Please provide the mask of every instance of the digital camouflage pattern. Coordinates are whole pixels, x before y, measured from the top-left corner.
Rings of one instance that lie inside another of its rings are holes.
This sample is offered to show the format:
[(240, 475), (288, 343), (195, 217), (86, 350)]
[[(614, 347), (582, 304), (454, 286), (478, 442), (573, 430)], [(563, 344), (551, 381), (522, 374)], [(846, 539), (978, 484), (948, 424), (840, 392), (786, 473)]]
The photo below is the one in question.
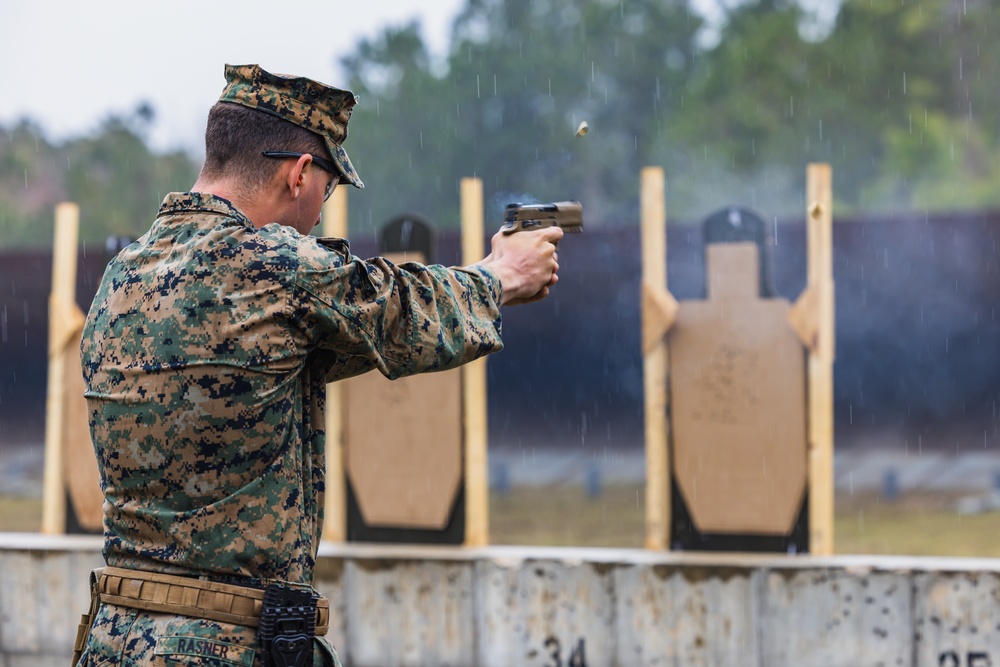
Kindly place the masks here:
[[(325, 481), (325, 384), (375, 369), (392, 379), (420, 372), (452, 368), (500, 349), (500, 283), (490, 271), (357, 259), (345, 240), (314, 238), (275, 223), (258, 229), (230, 202), (207, 193), (168, 194), (151, 229), (109, 263), (87, 318), (81, 349), (90, 425), (104, 492), (105, 559), (110, 566), (220, 579), (249, 577), (262, 586), (273, 580), (311, 585), (323, 518)], [(164, 649), (167, 636), (209, 638), (220, 646), (170, 640), (178, 651), (222, 650), (222, 644), (253, 646), (251, 630), (212, 622), (102, 605), (83, 664), (100, 665), (128, 639), (128, 657)]]
[(276, 222), (259, 229), (228, 201), (205, 193), (168, 194), (151, 229), (109, 263), (89, 312), (83, 335), (82, 359), (90, 426), (104, 490), (105, 555), (108, 565), (173, 574), (232, 575), (310, 584), (322, 524), (325, 464), (324, 409), (326, 383), (376, 369), (389, 378), (454, 367), (500, 349), (500, 283), (490, 271), (353, 258), (347, 241), (304, 236)]
[(342, 145), (348, 134), (348, 123), (357, 99), (351, 91), (338, 89), (306, 78), (271, 74), (257, 65), (225, 66), (227, 84), (218, 101), (234, 103), (271, 114), (318, 134), (323, 137), (335, 163), (342, 171), (341, 183), (349, 183), (359, 188), (365, 188)]
[[(202, 667), (253, 667), (260, 665), (259, 648), (256, 642), (256, 629), (251, 627), (142, 611), (111, 605), (103, 605), (93, 623), (87, 650), (78, 665), (89, 667), (106, 667), (122, 664), (122, 657), (127, 651), (129, 667), (149, 667), (167, 665), (198, 665)], [(341, 667), (337, 653), (324, 638), (315, 638), (312, 664), (316, 667)]]

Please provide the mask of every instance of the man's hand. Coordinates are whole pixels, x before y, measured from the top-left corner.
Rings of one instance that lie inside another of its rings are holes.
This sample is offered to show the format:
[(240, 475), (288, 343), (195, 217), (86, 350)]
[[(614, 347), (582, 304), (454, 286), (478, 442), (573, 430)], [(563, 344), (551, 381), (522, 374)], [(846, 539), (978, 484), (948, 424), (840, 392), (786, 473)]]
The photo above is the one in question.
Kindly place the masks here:
[(550, 287), (558, 281), (558, 261), (555, 244), (563, 237), (563, 230), (558, 227), (549, 227), (528, 233), (506, 234), (499, 232), (491, 239), (491, 253), (478, 264), (495, 272), (503, 287), (503, 305), (516, 305), (541, 300), (548, 295)]

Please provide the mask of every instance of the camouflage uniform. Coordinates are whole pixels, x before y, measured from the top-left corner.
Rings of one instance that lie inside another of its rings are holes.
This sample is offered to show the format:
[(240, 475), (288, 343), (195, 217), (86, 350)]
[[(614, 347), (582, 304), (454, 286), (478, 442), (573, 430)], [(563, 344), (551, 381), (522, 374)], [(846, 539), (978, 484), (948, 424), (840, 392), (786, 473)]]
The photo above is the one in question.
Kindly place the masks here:
[[(500, 349), (500, 281), (488, 270), (358, 260), (344, 240), (315, 238), (274, 223), (258, 229), (232, 203), (207, 193), (168, 194), (150, 231), (110, 262), (87, 318), (81, 347), (90, 424), (104, 488), (105, 559), (112, 566), (262, 586), (274, 580), (310, 587), (323, 519), (325, 479), (324, 401), (326, 383), (376, 369), (390, 378), (457, 366)], [(255, 665), (254, 628), (106, 605), (98, 612), (81, 665), (164, 664)], [(326, 640), (316, 639), (316, 665), (336, 663)]]

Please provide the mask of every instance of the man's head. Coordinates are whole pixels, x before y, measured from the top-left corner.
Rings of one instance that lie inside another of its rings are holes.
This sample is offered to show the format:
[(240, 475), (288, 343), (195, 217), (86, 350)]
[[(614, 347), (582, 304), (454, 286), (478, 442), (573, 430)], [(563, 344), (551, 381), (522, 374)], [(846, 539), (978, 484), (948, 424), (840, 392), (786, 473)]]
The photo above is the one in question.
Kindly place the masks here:
[[(226, 65), (227, 83), (219, 100), (210, 112), (206, 132), (206, 156), (200, 182), (228, 182), (242, 201), (258, 201), (268, 190), (286, 181), (293, 199), (299, 199), (298, 187), (305, 185), (304, 195), (313, 195), (317, 189), (311, 186), (320, 181), (321, 195), (329, 196), (335, 183), (350, 183), (360, 188), (364, 187), (341, 144), (347, 138), (347, 124), (357, 98), (349, 91), (341, 90), (304, 78), (270, 74), (256, 65), (238, 66)], [(303, 202), (295, 201), (295, 214), (310, 215)], [(282, 222), (299, 228), (310, 223)]]
[[(359, 188), (364, 187), (342, 145), (348, 134), (348, 122), (357, 100), (352, 92), (331, 87), (307, 78), (272, 74), (255, 65), (233, 66), (227, 64), (225, 71), (227, 83), (218, 101), (236, 104), (265, 113), (293, 124), (317, 135), (322, 139), (341, 174), (340, 182), (352, 184)], [(277, 146), (274, 150), (288, 150)]]
[(275, 178), (281, 166), (277, 159), (269, 159), (264, 153), (271, 151), (284, 151), (317, 156), (327, 161), (332, 160), (324, 140), (319, 135), (273, 116), (229, 102), (218, 102), (210, 109), (206, 131), (206, 156), (202, 171), (204, 176), (213, 180), (227, 177), (240, 184), (244, 194), (249, 195), (262, 189)]

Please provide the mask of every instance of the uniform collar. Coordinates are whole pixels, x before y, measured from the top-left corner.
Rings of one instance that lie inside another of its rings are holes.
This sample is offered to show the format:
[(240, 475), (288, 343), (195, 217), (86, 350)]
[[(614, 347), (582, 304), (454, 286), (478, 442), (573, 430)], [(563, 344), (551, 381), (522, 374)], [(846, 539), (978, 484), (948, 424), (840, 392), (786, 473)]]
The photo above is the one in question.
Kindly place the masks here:
[(193, 192), (175, 193), (167, 194), (161, 205), (157, 217), (201, 211), (220, 215), (236, 219), (251, 228), (255, 228), (247, 216), (231, 202), (223, 198), (210, 193)]

